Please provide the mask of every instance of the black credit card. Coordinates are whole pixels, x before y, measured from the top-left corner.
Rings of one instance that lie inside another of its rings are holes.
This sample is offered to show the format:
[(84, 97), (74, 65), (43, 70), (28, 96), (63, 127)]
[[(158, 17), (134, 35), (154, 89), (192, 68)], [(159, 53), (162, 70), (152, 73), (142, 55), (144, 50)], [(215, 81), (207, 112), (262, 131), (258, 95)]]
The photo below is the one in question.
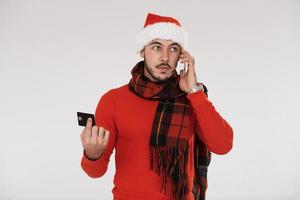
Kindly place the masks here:
[(89, 113), (77, 112), (78, 125), (81, 126), (86, 126), (86, 125), (88, 118), (91, 118), (93, 122), (92, 125), (93, 127), (95, 124), (95, 119), (94, 114)]

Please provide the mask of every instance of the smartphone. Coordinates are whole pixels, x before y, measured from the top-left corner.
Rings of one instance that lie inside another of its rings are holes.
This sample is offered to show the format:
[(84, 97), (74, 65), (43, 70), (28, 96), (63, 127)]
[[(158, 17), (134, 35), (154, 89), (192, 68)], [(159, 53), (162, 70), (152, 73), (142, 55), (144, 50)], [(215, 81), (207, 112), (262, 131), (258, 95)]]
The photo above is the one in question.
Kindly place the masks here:
[(88, 118), (91, 118), (92, 120), (92, 126), (96, 125), (95, 124), (95, 119), (94, 114), (89, 113), (77, 112), (78, 125), (81, 126), (86, 126)]

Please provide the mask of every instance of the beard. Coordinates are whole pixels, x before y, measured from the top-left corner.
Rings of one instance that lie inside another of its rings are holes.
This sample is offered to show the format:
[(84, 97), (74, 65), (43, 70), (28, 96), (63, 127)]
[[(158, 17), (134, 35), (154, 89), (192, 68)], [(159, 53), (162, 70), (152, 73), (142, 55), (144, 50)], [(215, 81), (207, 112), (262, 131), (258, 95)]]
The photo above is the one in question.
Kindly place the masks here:
[[(168, 76), (161, 77), (156, 75), (155, 76), (154, 68), (149, 67), (148, 63), (147, 65), (146, 57), (144, 57), (144, 70), (146, 70), (151, 77), (158, 82), (164, 82), (168, 80), (175, 72), (176, 74), (176, 68), (174, 68), (174, 69), (170, 75)], [(168, 63), (169, 67), (172, 67), (169, 65)], [(157, 67), (156, 65), (155, 67)]]
[(154, 70), (148, 66), (146, 62), (145, 63), (145, 69), (152, 78), (158, 82), (163, 82), (169, 79), (171, 77), (166, 77), (168, 76), (164, 77), (156, 76)]

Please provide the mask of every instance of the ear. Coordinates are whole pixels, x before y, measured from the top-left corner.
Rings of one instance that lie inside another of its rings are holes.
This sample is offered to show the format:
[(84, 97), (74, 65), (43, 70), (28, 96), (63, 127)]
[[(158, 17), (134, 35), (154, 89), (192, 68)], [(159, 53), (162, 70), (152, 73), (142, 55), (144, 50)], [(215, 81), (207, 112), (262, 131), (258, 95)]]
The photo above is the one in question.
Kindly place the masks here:
[(142, 49), (140, 52), (141, 59), (142, 58), (144, 58), (145, 54), (144, 50), (145, 52), (145, 49)]

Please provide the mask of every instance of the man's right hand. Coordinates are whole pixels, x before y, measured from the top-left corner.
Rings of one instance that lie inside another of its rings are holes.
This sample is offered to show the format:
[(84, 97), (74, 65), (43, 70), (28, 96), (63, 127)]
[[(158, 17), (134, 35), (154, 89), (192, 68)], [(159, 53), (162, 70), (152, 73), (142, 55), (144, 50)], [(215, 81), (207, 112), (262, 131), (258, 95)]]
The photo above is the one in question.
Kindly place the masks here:
[(94, 160), (99, 159), (106, 148), (107, 144), (108, 144), (109, 136), (110, 132), (102, 127), (94, 126), (92, 128), (92, 120), (90, 117), (87, 121), (87, 122), (86, 126), (80, 136), (83, 147), (85, 151), (86, 156), (90, 159)]

